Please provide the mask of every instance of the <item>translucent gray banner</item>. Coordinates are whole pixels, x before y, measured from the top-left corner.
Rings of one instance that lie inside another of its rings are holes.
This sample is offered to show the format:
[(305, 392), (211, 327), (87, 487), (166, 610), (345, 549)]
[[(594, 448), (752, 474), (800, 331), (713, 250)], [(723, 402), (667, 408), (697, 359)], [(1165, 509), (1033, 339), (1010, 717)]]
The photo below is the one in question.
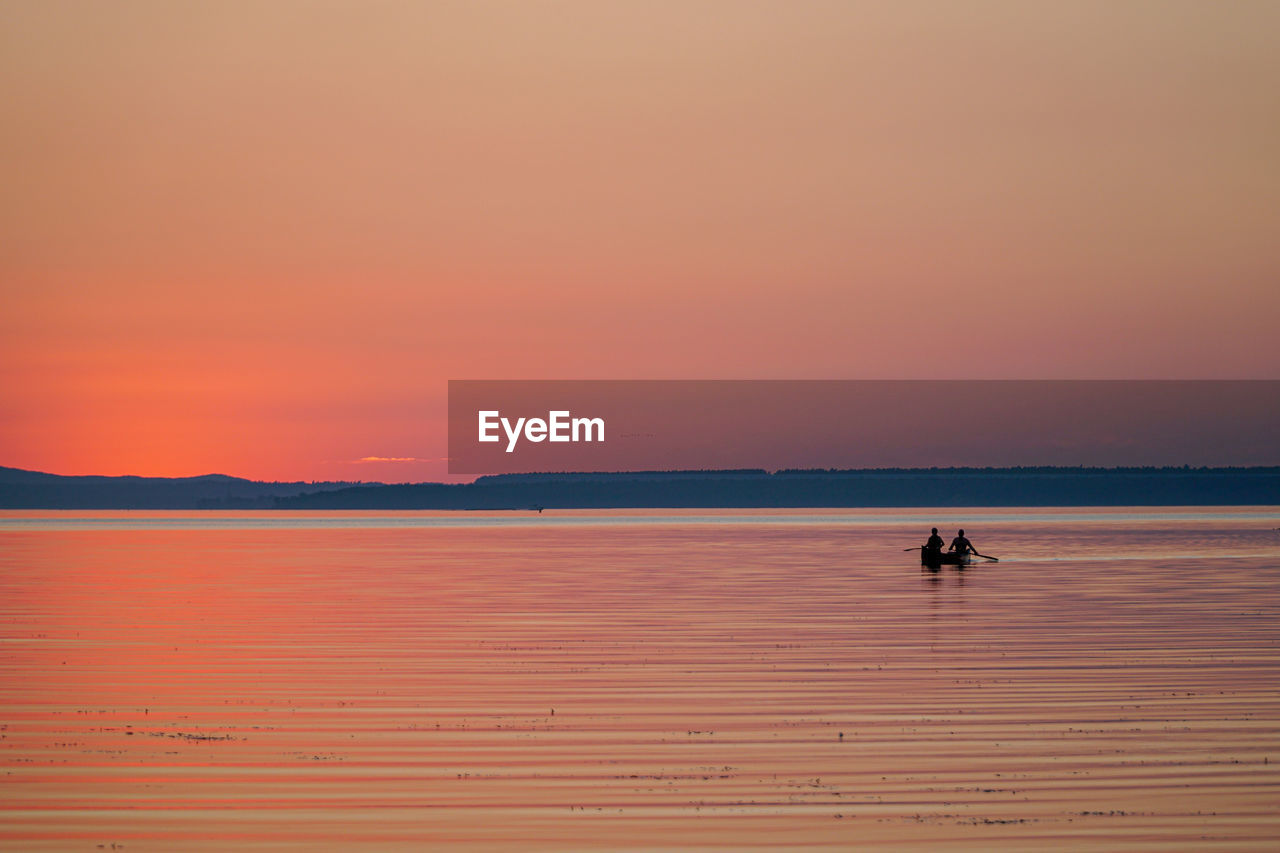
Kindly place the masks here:
[(768, 470), (807, 468), (1074, 466), (1280, 465), (1280, 381), (1151, 381), (573, 380), (454, 380), (449, 383), (449, 472), (460, 474), (762, 468)]

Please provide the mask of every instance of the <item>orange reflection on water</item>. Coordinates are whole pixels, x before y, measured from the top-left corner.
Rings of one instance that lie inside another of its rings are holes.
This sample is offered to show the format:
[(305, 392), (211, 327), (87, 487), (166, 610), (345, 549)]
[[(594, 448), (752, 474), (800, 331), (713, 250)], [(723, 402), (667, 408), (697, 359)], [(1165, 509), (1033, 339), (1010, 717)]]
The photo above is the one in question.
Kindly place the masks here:
[(542, 516), (460, 513), (365, 514), (9, 513), (0, 518), (0, 594), (3, 797), (0, 842), (27, 850), (118, 844), (132, 850), (263, 848), (285, 842), (310, 849), (448, 845), (481, 849), (599, 849), (894, 844), (922, 848), (1266, 848), (1280, 829), (1280, 738), (1280, 550), (1273, 508), (1232, 511), (1027, 511), (935, 512), (936, 525), (960, 524), (1001, 563), (923, 573), (903, 551), (927, 530), (927, 511), (554, 513)]

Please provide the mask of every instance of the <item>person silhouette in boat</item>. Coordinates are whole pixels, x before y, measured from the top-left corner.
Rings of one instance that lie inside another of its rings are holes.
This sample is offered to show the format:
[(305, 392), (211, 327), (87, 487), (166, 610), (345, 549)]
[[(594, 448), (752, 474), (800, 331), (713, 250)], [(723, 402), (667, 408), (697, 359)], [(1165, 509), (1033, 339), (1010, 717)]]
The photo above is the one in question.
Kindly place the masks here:
[(923, 548), (926, 557), (936, 557), (940, 554), (945, 543), (938, 533), (938, 529), (934, 527), (930, 536)]
[(976, 549), (970, 541), (965, 536), (964, 530), (960, 529), (957, 536), (953, 540), (948, 551), (953, 551), (962, 556), (973, 554), (977, 554)]

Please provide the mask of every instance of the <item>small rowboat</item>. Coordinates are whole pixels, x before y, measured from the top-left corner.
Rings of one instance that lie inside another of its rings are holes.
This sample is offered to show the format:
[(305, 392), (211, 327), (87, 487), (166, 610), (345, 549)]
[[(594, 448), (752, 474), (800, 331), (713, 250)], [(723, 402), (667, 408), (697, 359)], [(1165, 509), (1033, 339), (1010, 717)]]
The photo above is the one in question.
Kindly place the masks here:
[(961, 554), (954, 552), (931, 552), (921, 549), (921, 556), (922, 565), (931, 568), (939, 568), (945, 565), (966, 566), (972, 563), (972, 554)]

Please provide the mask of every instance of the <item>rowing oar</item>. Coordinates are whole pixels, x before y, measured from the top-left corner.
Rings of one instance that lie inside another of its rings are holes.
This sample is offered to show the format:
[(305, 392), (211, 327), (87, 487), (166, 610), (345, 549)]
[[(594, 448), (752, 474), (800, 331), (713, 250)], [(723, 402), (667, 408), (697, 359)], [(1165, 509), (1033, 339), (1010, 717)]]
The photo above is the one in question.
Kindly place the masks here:
[(922, 550), (920, 549), (924, 546), (915, 546), (915, 547), (904, 549), (904, 552), (916, 550)]
[(980, 554), (976, 552), (973, 552), (974, 556), (982, 557), (983, 558), (994, 562), (998, 562), (1000, 560), (997, 558)]

